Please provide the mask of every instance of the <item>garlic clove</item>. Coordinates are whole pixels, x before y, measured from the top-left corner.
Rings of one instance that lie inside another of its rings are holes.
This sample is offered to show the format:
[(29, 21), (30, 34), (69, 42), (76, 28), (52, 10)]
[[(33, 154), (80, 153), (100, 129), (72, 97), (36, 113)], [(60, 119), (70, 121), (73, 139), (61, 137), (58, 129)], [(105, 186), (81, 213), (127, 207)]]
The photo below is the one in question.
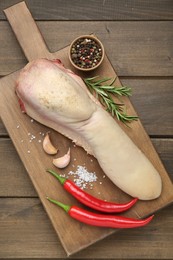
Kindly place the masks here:
[(65, 168), (70, 162), (70, 147), (68, 151), (64, 156), (63, 156), (59, 158), (53, 159), (53, 164), (58, 168)]
[(44, 138), (43, 143), (43, 147), (44, 151), (48, 154), (53, 155), (57, 153), (58, 149), (55, 148), (52, 144), (50, 140), (49, 134), (48, 132)]

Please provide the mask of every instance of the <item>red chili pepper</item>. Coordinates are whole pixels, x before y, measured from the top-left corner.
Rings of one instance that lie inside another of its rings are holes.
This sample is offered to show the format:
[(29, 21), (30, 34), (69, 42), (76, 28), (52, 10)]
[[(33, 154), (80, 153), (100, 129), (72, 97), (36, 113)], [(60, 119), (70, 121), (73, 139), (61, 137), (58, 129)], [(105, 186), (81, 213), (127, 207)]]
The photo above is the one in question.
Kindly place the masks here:
[(141, 220), (130, 218), (120, 216), (101, 214), (97, 214), (83, 209), (75, 206), (70, 206), (49, 198), (47, 198), (49, 201), (57, 205), (62, 208), (73, 218), (79, 221), (89, 225), (102, 227), (117, 228), (130, 228), (141, 227), (147, 224), (151, 221), (154, 216), (154, 215), (151, 216), (145, 219)]
[(82, 203), (89, 207), (103, 212), (112, 213), (117, 213), (125, 211), (132, 207), (137, 201), (137, 198), (133, 199), (129, 202), (128, 203), (120, 204), (109, 202), (104, 201), (94, 197), (81, 189), (77, 186), (72, 181), (67, 179), (60, 176), (55, 172), (51, 170), (49, 170), (47, 171), (53, 175), (53, 176), (57, 178), (59, 182), (63, 185), (64, 189), (68, 191), (71, 194), (78, 200)]

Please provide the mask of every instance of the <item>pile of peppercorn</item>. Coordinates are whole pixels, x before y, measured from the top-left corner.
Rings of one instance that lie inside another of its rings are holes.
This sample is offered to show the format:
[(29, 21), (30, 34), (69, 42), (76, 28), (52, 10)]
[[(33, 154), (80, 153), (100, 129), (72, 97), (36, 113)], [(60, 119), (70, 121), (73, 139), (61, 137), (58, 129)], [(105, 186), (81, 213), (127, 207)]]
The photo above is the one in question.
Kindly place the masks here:
[(102, 56), (102, 49), (99, 43), (93, 39), (91, 38), (80, 38), (74, 42), (71, 48), (71, 58), (74, 63), (77, 67), (85, 69), (89, 69), (94, 67), (98, 65), (98, 64), (101, 60)]

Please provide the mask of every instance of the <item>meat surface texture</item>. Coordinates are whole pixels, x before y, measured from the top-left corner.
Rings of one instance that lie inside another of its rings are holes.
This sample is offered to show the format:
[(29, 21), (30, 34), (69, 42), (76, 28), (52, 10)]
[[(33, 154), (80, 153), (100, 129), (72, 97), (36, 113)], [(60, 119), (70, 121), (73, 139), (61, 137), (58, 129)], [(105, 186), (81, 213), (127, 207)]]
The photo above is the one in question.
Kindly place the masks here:
[(162, 182), (159, 174), (151, 163), (138, 147), (132, 141), (109, 114), (104, 110), (96, 99), (90, 94), (81, 78), (69, 70), (64, 68), (59, 60), (51, 61), (44, 59), (38, 59), (27, 64), (21, 72), (16, 85), (16, 92), (27, 114), (38, 122), (50, 127), (71, 139), (78, 145), (83, 147), (86, 151), (94, 156), (107, 176), (116, 185), (126, 193), (142, 200), (149, 200), (154, 199), (160, 196), (162, 188)]

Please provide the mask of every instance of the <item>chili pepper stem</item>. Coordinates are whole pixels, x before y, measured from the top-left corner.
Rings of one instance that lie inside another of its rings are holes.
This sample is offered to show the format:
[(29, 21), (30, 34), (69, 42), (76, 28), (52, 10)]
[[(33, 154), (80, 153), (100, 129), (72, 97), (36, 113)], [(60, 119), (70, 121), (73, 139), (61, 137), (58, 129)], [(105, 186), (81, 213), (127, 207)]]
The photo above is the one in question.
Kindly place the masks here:
[(70, 211), (71, 206), (67, 205), (55, 200), (48, 197), (47, 196), (47, 200), (48, 200), (53, 203), (57, 205), (63, 209), (64, 209), (64, 212), (65, 210), (68, 214), (69, 209)]
[(55, 171), (48, 169), (47, 168), (47, 172), (51, 173), (54, 177), (58, 179), (58, 180), (63, 186), (64, 182), (65, 184), (66, 178), (64, 178), (57, 174), (56, 173)]

